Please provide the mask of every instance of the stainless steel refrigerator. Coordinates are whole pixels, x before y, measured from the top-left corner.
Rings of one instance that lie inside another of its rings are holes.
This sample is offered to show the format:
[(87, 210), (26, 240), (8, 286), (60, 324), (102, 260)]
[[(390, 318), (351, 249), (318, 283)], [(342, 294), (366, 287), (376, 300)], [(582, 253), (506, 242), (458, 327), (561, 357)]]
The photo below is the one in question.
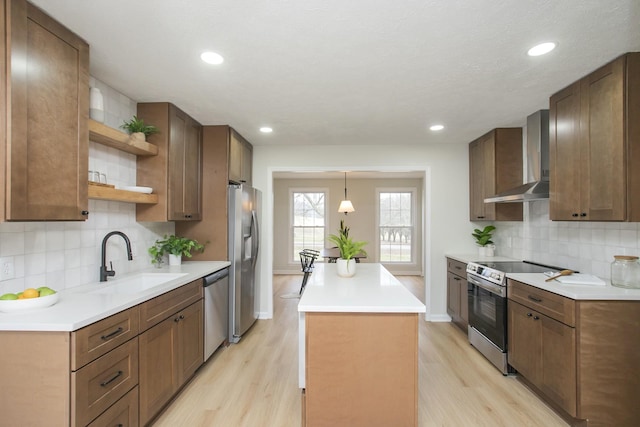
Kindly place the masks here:
[(229, 342), (237, 343), (245, 332), (252, 326), (257, 318), (257, 307), (255, 281), (256, 265), (260, 241), (259, 237), (258, 216), (261, 194), (258, 190), (246, 185), (228, 185), (228, 201), (229, 259), (231, 263), (230, 269), (229, 316)]

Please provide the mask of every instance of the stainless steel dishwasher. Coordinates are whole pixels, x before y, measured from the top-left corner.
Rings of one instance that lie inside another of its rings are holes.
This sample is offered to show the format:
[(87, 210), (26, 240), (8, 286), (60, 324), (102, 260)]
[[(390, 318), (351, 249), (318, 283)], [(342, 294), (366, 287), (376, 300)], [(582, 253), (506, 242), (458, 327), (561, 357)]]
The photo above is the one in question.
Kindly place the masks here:
[(229, 268), (227, 267), (203, 278), (204, 294), (204, 359), (205, 361), (210, 357), (220, 345), (227, 341), (228, 327), (229, 299)]

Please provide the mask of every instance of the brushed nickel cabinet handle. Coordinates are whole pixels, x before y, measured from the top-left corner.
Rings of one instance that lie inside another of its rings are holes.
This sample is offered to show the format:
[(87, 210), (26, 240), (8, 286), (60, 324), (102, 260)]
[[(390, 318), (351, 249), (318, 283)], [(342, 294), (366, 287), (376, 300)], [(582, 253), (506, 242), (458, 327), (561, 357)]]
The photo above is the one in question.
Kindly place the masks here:
[(531, 295), (529, 295), (528, 298), (533, 301), (539, 303), (541, 303), (543, 300), (539, 298), (535, 297)]

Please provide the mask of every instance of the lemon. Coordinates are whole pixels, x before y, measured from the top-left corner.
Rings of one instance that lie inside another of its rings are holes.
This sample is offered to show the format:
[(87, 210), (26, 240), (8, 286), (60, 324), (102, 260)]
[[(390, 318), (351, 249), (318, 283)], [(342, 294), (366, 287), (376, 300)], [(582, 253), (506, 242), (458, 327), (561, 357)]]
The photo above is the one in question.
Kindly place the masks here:
[(7, 293), (1, 296), (0, 295), (0, 300), (17, 300), (18, 298), (18, 296), (16, 294), (12, 293)]
[(33, 288), (27, 288), (29, 289), (25, 289), (22, 294), (25, 300), (26, 299), (36, 298), (40, 296), (39, 291)]

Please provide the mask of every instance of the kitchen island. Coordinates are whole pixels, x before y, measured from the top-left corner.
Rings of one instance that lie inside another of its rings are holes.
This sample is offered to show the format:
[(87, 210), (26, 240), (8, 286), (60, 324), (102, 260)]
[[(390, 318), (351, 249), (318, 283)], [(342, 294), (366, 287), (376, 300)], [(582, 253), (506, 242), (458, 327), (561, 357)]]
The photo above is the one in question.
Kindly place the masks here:
[(361, 426), (389, 425), (400, 426), (417, 426), (418, 371), (418, 315), (425, 312), (425, 306), (380, 264), (374, 263), (358, 263), (356, 276), (344, 279), (337, 275), (335, 264), (317, 264), (299, 302), (299, 383), (302, 393), (303, 426), (333, 426), (338, 425)]

